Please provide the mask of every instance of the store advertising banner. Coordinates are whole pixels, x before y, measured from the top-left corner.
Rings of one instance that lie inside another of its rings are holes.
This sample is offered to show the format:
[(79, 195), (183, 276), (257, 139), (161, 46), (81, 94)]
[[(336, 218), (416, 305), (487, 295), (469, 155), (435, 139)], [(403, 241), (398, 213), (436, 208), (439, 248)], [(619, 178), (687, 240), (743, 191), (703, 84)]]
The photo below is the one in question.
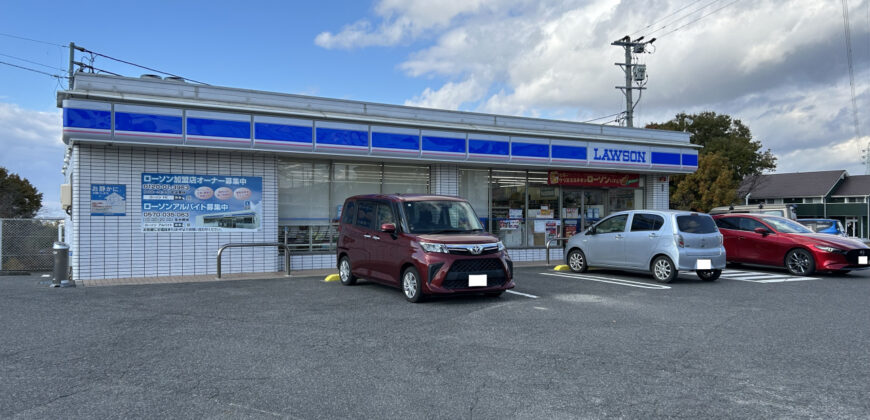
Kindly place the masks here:
[(91, 184), (91, 209), (90, 216), (126, 216), (126, 185), (110, 184)]
[(635, 188), (639, 187), (639, 183), (640, 175), (636, 174), (606, 173), (551, 170), (548, 177), (548, 185), (576, 186), (601, 187), (618, 187)]
[(259, 230), (262, 222), (262, 177), (147, 173), (142, 173), (142, 219), (141, 226), (143, 232), (234, 232)]

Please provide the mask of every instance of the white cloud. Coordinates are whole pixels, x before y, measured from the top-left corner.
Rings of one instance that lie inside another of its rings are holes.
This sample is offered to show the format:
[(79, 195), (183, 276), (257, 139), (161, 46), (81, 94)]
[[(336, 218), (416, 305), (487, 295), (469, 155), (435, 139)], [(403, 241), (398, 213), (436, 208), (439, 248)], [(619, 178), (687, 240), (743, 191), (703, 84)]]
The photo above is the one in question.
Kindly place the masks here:
[(458, 83), (450, 82), (444, 84), (441, 88), (434, 90), (430, 88), (426, 88), (421, 94), (409, 100), (405, 100), (405, 105), (430, 108), (449, 109), (455, 109), (460, 107), (464, 103), (479, 100), (486, 92), (485, 88), (479, 84), (473, 76), (468, 79)]
[[(382, 0), (375, 7), (377, 25), (370, 23), (338, 33), (350, 37), (342, 45), (349, 48), (370, 45), (394, 45), (428, 35), (427, 41), (398, 66), (411, 78), (429, 78), (433, 83), (405, 103), (452, 109), (466, 109), (505, 114), (586, 120), (624, 110), (624, 97), (614, 86), (625, 84), (621, 70), (612, 63), (625, 61), (623, 50), (609, 44), (624, 35), (658, 37), (651, 54), (641, 54), (638, 59), (647, 65), (649, 80), (635, 114), (635, 125), (667, 120), (679, 112), (715, 111), (732, 115), (747, 124), (758, 139), (780, 157), (780, 171), (795, 167), (790, 160), (809, 165), (804, 171), (838, 163), (836, 159), (799, 159), (803, 153), (820, 153), (858, 142), (852, 124), (841, 3), (810, 0), (764, 0), (736, 3), (712, 13), (730, 1), (698, 3), (671, 17), (667, 16), (687, 5), (683, 0), (624, 1), (600, 0), (566, 0), (558, 2), (496, 1), (447, 2), (442, 9), (439, 2)], [(862, 72), (870, 63), (870, 29), (859, 11), (869, 7), (866, 0), (852, 6), (852, 39), (862, 132), (870, 132), (868, 71)], [(839, 156), (841, 167), (854, 167), (859, 158), (853, 153)]]
[(0, 166), (29, 180), (43, 195), (43, 209), (40, 213), (41, 216), (61, 216), (59, 197), (60, 184), (65, 181), (61, 172), (65, 148), (61, 138), (62, 132), (61, 112), (44, 112), (24, 109), (14, 104), (0, 103), (0, 162)]
[(422, 0), (380, 0), (375, 7), (376, 13), (383, 21), (376, 27), (366, 18), (345, 26), (339, 33), (321, 32), (315, 39), (315, 44), (328, 49), (340, 48), (345, 49), (372, 46), (389, 46), (412, 40), (428, 30), (445, 27), (456, 18), (464, 14), (477, 12), (481, 10), (508, 7), (517, 1), (507, 0), (442, 0), (438, 1)]

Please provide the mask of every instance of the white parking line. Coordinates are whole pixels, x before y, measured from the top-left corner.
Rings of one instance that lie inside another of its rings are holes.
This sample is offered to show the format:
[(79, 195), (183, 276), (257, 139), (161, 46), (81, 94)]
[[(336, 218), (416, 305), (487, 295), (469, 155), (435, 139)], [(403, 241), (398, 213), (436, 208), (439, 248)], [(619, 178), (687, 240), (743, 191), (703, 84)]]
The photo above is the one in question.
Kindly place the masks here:
[(721, 278), (729, 280), (741, 281), (757, 283), (771, 283), (788, 282), (803, 281), (818, 280), (821, 278), (811, 277), (796, 276), (785, 274), (769, 273), (746, 271), (729, 270), (721, 274)]
[(520, 292), (518, 292), (510, 290), (506, 290), (507, 293), (528, 297), (534, 299), (540, 298), (537, 296)]
[(626, 280), (601, 277), (585, 274), (573, 274), (539, 273), (544, 275), (585, 280), (619, 285), (639, 288), (659, 290), (669, 289), (672, 287), (661, 285), (644, 283)]

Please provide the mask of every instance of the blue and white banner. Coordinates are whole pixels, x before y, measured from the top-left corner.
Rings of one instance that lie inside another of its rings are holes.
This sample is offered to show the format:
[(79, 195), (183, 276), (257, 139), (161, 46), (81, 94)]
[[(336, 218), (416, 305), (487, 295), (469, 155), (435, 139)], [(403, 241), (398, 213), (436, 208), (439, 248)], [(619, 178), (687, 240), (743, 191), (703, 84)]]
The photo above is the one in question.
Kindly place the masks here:
[(126, 185), (106, 184), (91, 184), (91, 207), (90, 216), (126, 216)]
[(143, 232), (225, 232), (258, 231), (262, 222), (262, 177), (210, 175), (142, 173), (142, 221), (141, 226)]

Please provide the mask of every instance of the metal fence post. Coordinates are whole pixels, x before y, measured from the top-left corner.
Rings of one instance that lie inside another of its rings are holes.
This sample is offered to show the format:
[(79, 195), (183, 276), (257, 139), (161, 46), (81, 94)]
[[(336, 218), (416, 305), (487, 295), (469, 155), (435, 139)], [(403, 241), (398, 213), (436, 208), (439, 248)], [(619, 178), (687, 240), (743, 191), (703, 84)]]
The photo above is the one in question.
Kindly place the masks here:
[(3, 269), (3, 258), (2, 254), (3, 246), (3, 224), (4, 220), (0, 218), (0, 271), (4, 270)]

